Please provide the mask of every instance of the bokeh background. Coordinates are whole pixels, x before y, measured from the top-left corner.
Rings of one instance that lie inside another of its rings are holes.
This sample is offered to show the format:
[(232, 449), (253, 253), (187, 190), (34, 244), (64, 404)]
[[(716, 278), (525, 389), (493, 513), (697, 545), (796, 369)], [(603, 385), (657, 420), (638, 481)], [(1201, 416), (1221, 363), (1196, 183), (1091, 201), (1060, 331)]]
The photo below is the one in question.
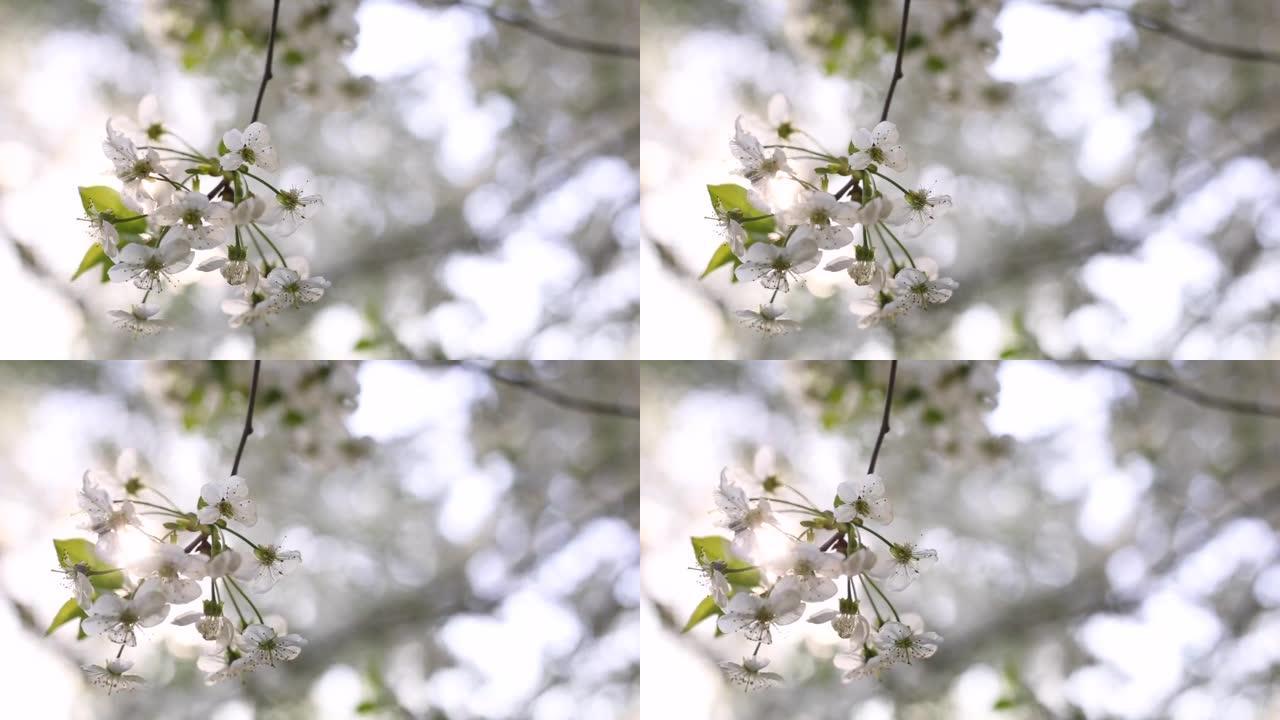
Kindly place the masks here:
[(170, 126), (209, 153), (225, 130), (247, 124), (262, 72), (271, 1), (139, 0), (3, 0), (0, 11), (0, 295), (7, 304), (33, 309), (14, 321), (0, 346), (0, 356), (22, 358), (333, 358), (385, 356), (523, 358), (612, 358), (634, 354), (637, 319), (638, 58), (574, 45), (576, 38), (635, 50), (638, 3), (410, 0), (301, 0), (284, 4), (293, 17), (326, 11), (329, 47), (306, 54), (282, 40), (260, 118), (272, 129), (284, 183), (306, 182), (326, 203), (283, 247), (286, 255), (307, 255), (312, 271), (335, 283), (322, 302), (265, 329), (231, 331), (218, 304), (232, 293), (217, 276), (190, 270), (181, 276), (185, 288), (162, 299), (176, 331), (140, 341), (111, 327), (106, 313), (138, 298), (123, 285), (103, 286), (89, 276), (67, 283), (89, 243), (75, 186), (117, 183), (101, 150), (107, 117), (132, 117), (140, 97), (155, 94)]
[(502, 364), (500, 382), (479, 366), (441, 367), (387, 361), (335, 364), (264, 362), (254, 433), (248, 440), (241, 469), (261, 515), (248, 536), (302, 551), (303, 565), (257, 599), (258, 607), (310, 640), (298, 660), (240, 681), (206, 687), (194, 663), (203, 646), (191, 628), (163, 625), (139, 633), (139, 646), (128, 653), (151, 687), (111, 697), (86, 685), (78, 665), (100, 662), (115, 649), (102, 637), (77, 641), (74, 623), (44, 638), (44, 629), (69, 593), (55, 574), (54, 538), (83, 537), (75, 498), (85, 468), (112, 469), (120, 447), (136, 447), (149, 464), (156, 486), (181, 505), (193, 504), (201, 484), (226, 474), (241, 433), (250, 363), (0, 363), (0, 478), (0, 663), (6, 718), (353, 718), (360, 703), (373, 703), (372, 718), (628, 718), (638, 714), (639, 630), (637, 422), (602, 410), (586, 411), (545, 399), (567, 389), (633, 406), (638, 392), (635, 367), (612, 363)]
[(917, 614), (945, 639), (934, 658), (845, 686), (831, 663), (835, 637), (828, 627), (800, 622), (782, 628), (763, 652), (787, 681), (783, 688), (747, 695), (723, 682), (716, 663), (749, 655), (754, 645), (740, 636), (714, 638), (710, 621), (681, 636), (679, 629), (706, 592), (696, 576), (689, 536), (721, 533), (711, 497), (723, 465), (749, 467), (754, 448), (769, 443), (787, 460), (780, 477), (816, 500), (831, 497), (838, 482), (864, 473), (880, 422), (888, 362), (789, 363), (760, 361), (749, 363), (653, 363), (642, 369), (642, 541), (644, 717), (881, 719), (900, 718), (1275, 718), (1280, 711), (1276, 679), (1280, 663), (1280, 460), (1274, 440), (1280, 424), (1280, 369), (1273, 363), (1142, 363), (1140, 380), (1123, 368), (1024, 361), (973, 364), (904, 362), (899, 366), (891, 427), (877, 465), (896, 513), (886, 535), (937, 549), (940, 561), (905, 591), (891, 595), (898, 610)]
[[(1280, 294), (1270, 279), (1280, 271), (1276, 104), (1280, 79), (1280, 7), (1264, 0), (1103, 2), (1022, 0), (932, 0), (913, 4), (911, 28), (942, 28), (956, 19), (957, 32), (913, 37), (890, 113), (910, 157), (905, 179), (930, 183), (954, 198), (955, 210), (921, 237), (911, 252), (933, 257), (961, 286), (949, 303), (894, 327), (860, 330), (848, 308), (851, 283), (846, 276), (817, 270), (806, 275), (808, 286), (784, 297), (791, 316), (806, 323), (802, 332), (772, 339), (737, 326), (733, 310), (753, 309), (769, 296), (758, 285), (730, 284), (727, 269), (696, 281), (717, 246), (705, 185), (734, 181), (728, 145), (737, 115), (763, 118), (768, 97), (783, 92), (792, 100), (793, 121), (831, 148), (845, 147), (852, 130), (878, 121), (891, 72), (901, 3), (824, 0), (766, 0), (750, 3), (645, 1), (642, 33), (643, 346), (645, 357), (670, 359), (910, 357), (1258, 358), (1280, 355), (1275, 322)], [(1262, 59), (1225, 56), (1237, 48), (1266, 50)]]

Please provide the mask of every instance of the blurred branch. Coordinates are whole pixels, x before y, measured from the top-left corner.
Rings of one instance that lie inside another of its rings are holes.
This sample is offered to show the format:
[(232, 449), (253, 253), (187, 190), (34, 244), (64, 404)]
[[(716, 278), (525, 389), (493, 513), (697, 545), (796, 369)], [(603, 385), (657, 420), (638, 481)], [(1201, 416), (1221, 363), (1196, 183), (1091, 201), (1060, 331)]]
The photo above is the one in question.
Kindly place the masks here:
[(13, 235), (6, 226), (2, 232), (5, 237), (13, 248), (21, 265), (27, 269), (36, 278), (73, 304), (87, 324), (90, 313), (87, 305), (84, 300), (72, 292), (69, 285), (58, 277), (40, 261), (33, 249)]
[(717, 296), (698, 278), (693, 276), (691, 272), (683, 267), (671, 248), (649, 231), (642, 229), (642, 237), (648, 241), (658, 257), (661, 264), (672, 274), (684, 281), (697, 291), (706, 300), (716, 306), (722, 315), (728, 316), (732, 313), (726, 303)]
[(1126, 15), (1135, 27), (1158, 33), (1191, 47), (1207, 53), (1239, 60), (1274, 63), (1280, 64), (1280, 52), (1237, 46), (1208, 39), (1195, 34), (1176, 25), (1167, 20), (1127, 8), (1100, 2), (1079, 3), (1056, 0), (1042, 0), (1044, 4), (1079, 12), (1094, 10), (1106, 11)]
[(638, 47), (577, 37), (544, 25), (526, 15), (500, 10), (494, 6), (468, 0), (431, 0), (427, 4), (443, 7), (462, 7), (483, 13), (495, 22), (525, 31), (562, 48), (591, 54), (638, 59), (641, 55)]
[(1280, 418), (1280, 406), (1256, 401), (1229, 398), (1209, 393), (1185, 383), (1171, 375), (1150, 373), (1131, 366), (1105, 361), (1097, 361), (1096, 365), (1123, 373), (1136, 380), (1159, 387), (1204, 407), (1238, 413)]
[(639, 408), (631, 405), (575, 396), (544, 384), (526, 375), (517, 375), (504, 373), (495, 366), (468, 360), (430, 360), (425, 363), (431, 365), (462, 368), (485, 375), (495, 382), (520, 389), (563, 408), (583, 412), (630, 419), (639, 419), (640, 414)]
[(574, 396), (543, 384), (528, 376), (505, 374), (492, 365), (484, 365), (470, 361), (455, 361), (455, 365), (483, 373), (496, 382), (523, 390), (554, 404), (567, 409), (631, 419), (640, 419), (639, 407), (624, 404)]

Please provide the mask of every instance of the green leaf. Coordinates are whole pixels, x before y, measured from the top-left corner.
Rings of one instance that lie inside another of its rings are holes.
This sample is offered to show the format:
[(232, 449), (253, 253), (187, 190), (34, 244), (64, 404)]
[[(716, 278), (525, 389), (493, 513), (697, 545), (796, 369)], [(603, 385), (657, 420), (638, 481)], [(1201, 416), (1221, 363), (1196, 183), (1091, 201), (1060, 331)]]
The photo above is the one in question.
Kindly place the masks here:
[(78, 604), (74, 597), (65, 602), (53, 619), (45, 634), (46, 636), (51, 634), (59, 627), (78, 618), (82, 619), (86, 617), (85, 613)]
[[(117, 218), (135, 217), (141, 213), (126, 207), (121, 196), (115, 189), (105, 186), (98, 186), (84, 187), (78, 187), (83, 206), (88, 213), (91, 207), (95, 208), (98, 212), (110, 212)], [(145, 232), (147, 228), (145, 219), (140, 218), (115, 225), (118, 232), (125, 233), (140, 233)]]
[(355, 343), (354, 348), (355, 351), (366, 351), (374, 349), (382, 345), (382, 342), (379, 338), (365, 337), (360, 339)]
[(372, 700), (366, 700), (358, 704), (355, 709), (355, 712), (362, 715), (371, 714), (380, 710), (382, 706), (379, 702)]
[(104, 268), (108, 268), (113, 265), (112, 261), (108, 258), (98, 243), (94, 243), (90, 245), (77, 269), (71, 279), (73, 281), (99, 264), (105, 264)]
[(725, 561), (727, 571), (725, 576), (731, 585), (748, 588), (757, 586), (761, 581), (759, 570), (750, 568), (750, 564), (732, 557), (729, 553), (730, 540), (719, 536), (691, 537), (696, 561), (702, 564), (719, 561)]
[(704, 270), (698, 279), (703, 279), (718, 268), (731, 263), (735, 269), (740, 264), (740, 260), (735, 256), (727, 243), (722, 243), (716, 250)]
[(722, 614), (722, 610), (717, 605), (712, 597), (708, 595), (700, 602), (691, 615), (681, 632), (686, 633), (701, 622), (710, 617)]
[[(112, 566), (99, 560), (95, 554), (93, 544), (82, 538), (60, 540), (54, 539), (54, 543), (59, 565), (64, 568), (70, 568), (79, 563), (84, 563), (93, 571), (111, 570)], [(124, 581), (122, 573), (117, 571), (91, 576), (90, 581), (93, 586), (101, 590), (113, 590), (123, 587)]]
[[(707, 185), (713, 209), (720, 215), (737, 213), (740, 217), (756, 217), (768, 214), (768, 211), (752, 206), (747, 199), (747, 189), (741, 186), (733, 184)], [(772, 216), (758, 220), (754, 220), (741, 224), (750, 233), (770, 233), (776, 228)]]
[(998, 710), (1008, 710), (1016, 707), (1020, 704), (1015, 698), (1005, 697), (997, 700), (993, 705), (993, 709)]

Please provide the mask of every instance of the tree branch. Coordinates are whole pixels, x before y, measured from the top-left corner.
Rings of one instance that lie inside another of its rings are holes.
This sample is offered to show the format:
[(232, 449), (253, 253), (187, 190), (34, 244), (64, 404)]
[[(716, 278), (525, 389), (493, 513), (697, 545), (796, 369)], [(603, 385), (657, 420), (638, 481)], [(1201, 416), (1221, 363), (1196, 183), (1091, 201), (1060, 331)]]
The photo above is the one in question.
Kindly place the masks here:
[(231, 475), (237, 475), (245, 446), (248, 438), (253, 432), (252, 422), (256, 400), (261, 363), (260, 359), (254, 361), (252, 380), (249, 393), (249, 401), (244, 426), (232, 467)]
[(1094, 10), (1107, 11), (1126, 15), (1135, 27), (1161, 34), (1186, 45), (1207, 53), (1238, 60), (1273, 63), (1280, 64), (1280, 52), (1238, 46), (1207, 39), (1190, 32), (1164, 19), (1146, 14), (1127, 8), (1100, 2), (1077, 3), (1054, 0), (1044, 0), (1044, 4), (1080, 12)]
[(1237, 413), (1276, 418), (1280, 418), (1280, 406), (1255, 401), (1229, 398), (1209, 393), (1185, 384), (1174, 376), (1153, 374), (1141, 370), (1134, 366), (1128, 366), (1106, 361), (1097, 361), (1096, 365), (1123, 373), (1135, 380), (1162, 388), (1172, 393), (1204, 407)]
[[(904, 75), (902, 67), (904, 55), (910, 7), (910, 0), (904, 0), (896, 52), (896, 57), (894, 70), (884, 103), (880, 120), (882, 122), (888, 119), (890, 108), (898, 82)], [(834, 196), (837, 201), (852, 190), (858, 182), (858, 178), (855, 173)]]
[(466, 8), (482, 12), (495, 22), (522, 30), (560, 47), (571, 50), (593, 54), (634, 59), (639, 59), (640, 51), (638, 47), (577, 37), (541, 24), (529, 16), (508, 12), (504, 12), (492, 6), (469, 0), (436, 0), (433, 4), (439, 6), (453, 6)]
[[(890, 430), (890, 417), (892, 402), (896, 381), (896, 373), (898, 362), (897, 359), (890, 361), (890, 371), (885, 400), (880, 426), (867, 471), (868, 476), (874, 473), (884, 439)], [(831, 549), (843, 536), (843, 532), (837, 532), (820, 546), (820, 550), (825, 552)]]
[(275, 0), (273, 5), (272, 18), (268, 42), (267, 55), (263, 74), (258, 91), (251, 120), (251, 123), (258, 120), (259, 114), (267, 83), (273, 76), (272, 67), (277, 26), (280, 4), (280, 0)]

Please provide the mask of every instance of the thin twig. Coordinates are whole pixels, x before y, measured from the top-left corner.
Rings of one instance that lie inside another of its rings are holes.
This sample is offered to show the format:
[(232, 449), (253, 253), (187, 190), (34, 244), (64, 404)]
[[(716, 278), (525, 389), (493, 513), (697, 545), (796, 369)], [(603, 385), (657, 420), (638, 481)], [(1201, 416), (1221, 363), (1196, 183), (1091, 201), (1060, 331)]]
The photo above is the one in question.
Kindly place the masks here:
[(873, 475), (884, 438), (890, 430), (890, 415), (896, 379), (896, 373), (898, 361), (895, 359), (890, 362), (890, 372), (881, 424), (869, 464), (867, 474)]
[[(895, 65), (894, 70), (884, 103), (880, 120), (882, 122), (887, 120), (898, 81), (904, 76), (902, 67), (905, 49), (910, 6), (910, 0), (903, 0), (903, 10), (897, 43)], [(834, 196), (836, 200), (840, 200), (843, 196), (851, 191), (858, 184), (858, 175), (854, 174)]]
[(258, 120), (261, 105), (268, 81), (273, 77), (272, 69), (275, 38), (280, 4), (280, 0), (274, 0), (272, 18), (265, 65), (252, 116), (251, 123)]
[(237, 475), (244, 449), (248, 438), (254, 432), (252, 423), (260, 374), (261, 360), (254, 360), (253, 372), (245, 421), (242, 433), (232, 467), (231, 475)]
[[(868, 476), (874, 473), (883, 442), (890, 430), (890, 416), (894, 391), (896, 383), (896, 373), (898, 362), (897, 359), (890, 361), (890, 370), (888, 384), (886, 390), (886, 396), (882, 414), (881, 423), (870, 460), (867, 472)], [(820, 550), (825, 552), (831, 549), (843, 537), (843, 533), (837, 532), (820, 546)]]
[(463, 7), (484, 13), (495, 22), (513, 27), (525, 31), (562, 48), (593, 54), (638, 59), (641, 55), (638, 47), (577, 37), (541, 24), (529, 16), (499, 10), (493, 6), (467, 0), (438, 0), (435, 5)]
[(897, 45), (897, 52), (894, 71), (885, 100), (880, 121), (884, 121), (888, 119), (889, 112), (898, 81), (904, 76), (902, 67), (905, 47), (910, 5), (910, 0), (904, 0), (902, 17)]
[(1043, 0), (1044, 4), (1079, 12), (1094, 10), (1107, 11), (1126, 15), (1135, 27), (1165, 35), (1174, 40), (1207, 53), (1238, 60), (1274, 63), (1280, 64), (1280, 52), (1238, 46), (1212, 40), (1197, 35), (1176, 25), (1165, 19), (1142, 13), (1132, 9), (1099, 2), (1079, 3), (1054, 0)]
[(1106, 361), (1097, 361), (1097, 365), (1123, 373), (1135, 380), (1162, 388), (1185, 399), (1205, 407), (1237, 413), (1276, 418), (1280, 418), (1280, 406), (1256, 401), (1230, 398), (1212, 394), (1186, 384), (1171, 375), (1158, 375), (1143, 371), (1134, 366), (1124, 365)]

